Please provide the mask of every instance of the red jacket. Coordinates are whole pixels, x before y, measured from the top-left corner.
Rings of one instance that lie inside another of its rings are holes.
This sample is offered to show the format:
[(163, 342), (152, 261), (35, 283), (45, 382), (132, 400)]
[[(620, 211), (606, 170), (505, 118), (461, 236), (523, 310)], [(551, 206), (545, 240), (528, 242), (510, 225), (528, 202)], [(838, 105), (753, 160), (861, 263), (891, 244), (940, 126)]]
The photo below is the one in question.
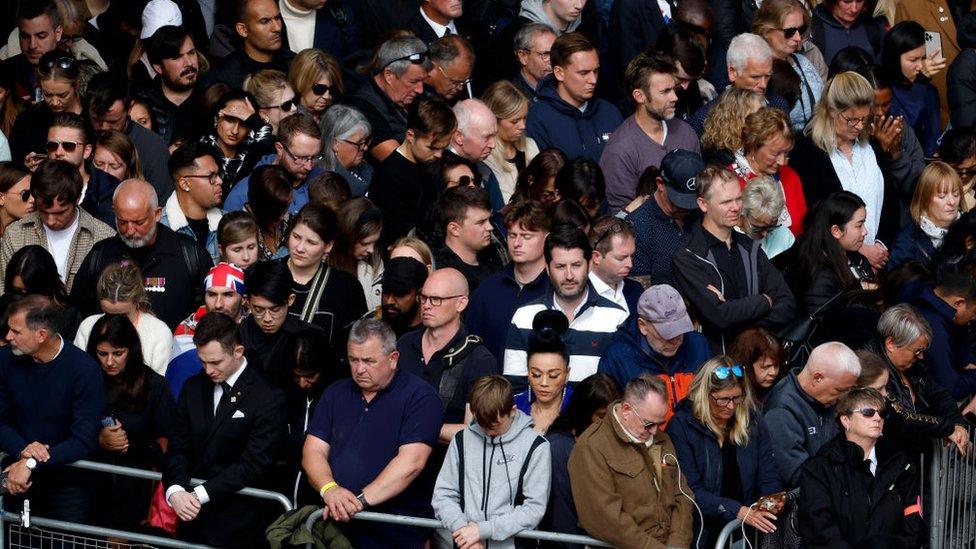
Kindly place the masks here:
[[(802, 232), (804, 218), (807, 211), (807, 205), (800, 177), (791, 167), (784, 165), (779, 170), (776, 177), (782, 185), (785, 198), (785, 206), (790, 215), (792, 222), (790, 229), (794, 236), (799, 237)], [(757, 174), (747, 167), (741, 167), (734, 163), (727, 166), (739, 176), (740, 185), (744, 187), (747, 181), (757, 177)]]

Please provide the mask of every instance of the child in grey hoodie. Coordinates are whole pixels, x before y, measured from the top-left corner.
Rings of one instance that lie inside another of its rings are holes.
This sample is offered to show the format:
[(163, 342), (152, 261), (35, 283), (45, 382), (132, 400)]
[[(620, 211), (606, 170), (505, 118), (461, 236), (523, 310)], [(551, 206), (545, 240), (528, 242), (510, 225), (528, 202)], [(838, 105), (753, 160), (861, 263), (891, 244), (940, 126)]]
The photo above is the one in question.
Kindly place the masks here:
[(471, 389), (470, 406), (476, 421), (457, 434), (451, 443), (435, 484), (432, 503), (435, 514), (446, 530), (438, 530), (435, 546), (448, 548), (455, 544), (461, 549), (476, 548), (515, 548), (514, 535), (522, 531), (535, 528), (543, 518), (549, 497), (551, 457), (548, 442), (534, 430), (531, 418), (515, 407), (513, 386), (503, 377), (498, 375), (479, 378)]

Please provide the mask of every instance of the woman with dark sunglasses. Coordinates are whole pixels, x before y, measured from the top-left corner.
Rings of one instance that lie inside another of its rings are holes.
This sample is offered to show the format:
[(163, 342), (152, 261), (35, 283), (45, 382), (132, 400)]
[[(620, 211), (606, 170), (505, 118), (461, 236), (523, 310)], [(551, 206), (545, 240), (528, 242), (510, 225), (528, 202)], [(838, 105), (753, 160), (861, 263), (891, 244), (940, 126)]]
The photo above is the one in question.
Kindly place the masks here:
[(272, 126), (272, 133), (277, 134), (278, 124), (281, 119), (295, 113), (297, 102), (294, 91), (288, 81), (287, 77), (283, 72), (271, 69), (266, 69), (257, 72), (247, 78), (244, 83), (244, 90), (254, 96), (257, 102), (257, 110), (260, 117)]
[(8, 225), (34, 211), (34, 199), (30, 192), (30, 173), (17, 167), (12, 162), (0, 162), (0, 237)]
[(44, 157), (44, 146), (47, 136), (47, 131), (55, 114), (60, 113), (82, 114), (81, 96), (79, 90), (80, 73), (78, 63), (70, 54), (60, 50), (54, 50), (43, 55), (36, 69), (41, 101), (29, 107), (19, 114), (9, 135), (12, 159), (32, 170)]
[(336, 102), (343, 92), (341, 68), (337, 60), (331, 55), (319, 49), (311, 48), (300, 51), (290, 65), (288, 77), (297, 97), (299, 110), (311, 114), (317, 123), (330, 106)]
[(805, 546), (810, 549), (847, 547), (870, 548), (912, 548), (924, 546), (922, 535), (926, 533), (921, 515), (918, 465), (882, 436), (885, 420), (885, 399), (877, 390), (868, 388), (854, 388), (837, 402), (836, 409), (843, 431), (803, 465), (800, 477), (799, 515), (797, 523)]
[(692, 547), (710, 547), (725, 524), (737, 518), (767, 534), (776, 529), (776, 509), (757, 509), (750, 505), (761, 496), (777, 493), (783, 488), (769, 457), (772, 453), (768, 433), (761, 423), (745, 372), (745, 368), (726, 356), (720, 355), (705, 362), (693, 378), (687, 397), (678, 404), (666, 430), (676, 449), (678, 462), (704, 518), (704, 526), (695, 515), (695, 532), (702, 528), (700, 542)]

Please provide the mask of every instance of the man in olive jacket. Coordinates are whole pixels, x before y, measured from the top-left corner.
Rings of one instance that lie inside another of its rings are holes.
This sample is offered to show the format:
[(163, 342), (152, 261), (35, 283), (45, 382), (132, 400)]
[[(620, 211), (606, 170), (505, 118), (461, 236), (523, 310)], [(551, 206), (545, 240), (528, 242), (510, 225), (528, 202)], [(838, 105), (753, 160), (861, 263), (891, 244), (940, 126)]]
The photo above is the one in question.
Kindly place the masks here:
[(688, 548), (693, 541), (692, 502), (688, 495), (692, 494), (684, 479), (679, 477), (674, 448), (668, 436), (657, 429), (663, 422), (668, 409), (666, 388), (661, 380), (648, 374), (642, 374), (627, 383), (622, 400), (612, 403), (604, 419), (591, 425), (578, 439), (569, 459), (569, 470), (573, 496), (581, 525), (592, 536), (618, 547), (655, 549)]

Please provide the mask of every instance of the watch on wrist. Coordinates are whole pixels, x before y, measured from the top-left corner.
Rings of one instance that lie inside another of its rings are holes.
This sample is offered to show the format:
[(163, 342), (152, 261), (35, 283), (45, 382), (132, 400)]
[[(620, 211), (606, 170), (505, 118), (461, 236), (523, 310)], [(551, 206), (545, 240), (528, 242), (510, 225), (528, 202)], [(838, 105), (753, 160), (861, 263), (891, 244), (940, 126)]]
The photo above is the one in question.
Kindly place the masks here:
[(366, 500), (364, 492), (360, 492), (356, 497), (361, 504), (362, 504), (364, 509), (370, 508), (370, 504)]
[(25, 462), (26, 467), (30, 470), (32, 471), (36, 468), (38, 463), (36, 459), (32, 457), (29, 457)]

